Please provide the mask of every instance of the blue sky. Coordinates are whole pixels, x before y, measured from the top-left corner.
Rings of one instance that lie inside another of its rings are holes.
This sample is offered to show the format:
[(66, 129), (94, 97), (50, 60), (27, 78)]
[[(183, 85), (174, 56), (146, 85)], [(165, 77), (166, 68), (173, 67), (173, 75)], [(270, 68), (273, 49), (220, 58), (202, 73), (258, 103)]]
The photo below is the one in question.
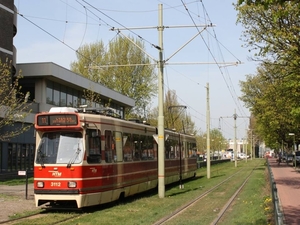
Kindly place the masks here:
[[(236, 25), (236, 12), (232, 4), (236, 1), (212, 0), (188, 0), (184, 1), (174, 0), (125, 0), (114, 0), (110, 1), (96, 0), (15, 0), (15, 4), (20, 14), (17, 24), (18, 32), (13, 42), (17, 49), (17, 63), (36, 62), (53, 62), (68, 69), (71, 62), (76, 60), (75, 51), (82, 45), (96, 42), (100, 40), (107, 44), (117, 36), (116, 32), (110, 31), (111, 27), (120, 28), (142, 28), (129, 31), (121, 30), (122, 34), (127, 35), (144, 40), (147, 53), (157, 60), (159, 51), (151, 45), (158, 45), (158, 30), (153, 28), (158, 25), (158, 5), (163, 4), (163, 25), (171, 27), (163, 29), (164, 59), (168, 58), (201, 31), (201, 35), (195, 38), (169, 60), (170, 65), (165, 65), (164, 76), (164, 91), (175, 90), (180, 104), (187, 106), (187, 112), (192, 118), (199, 130), (206, 133), (206, 84), (209, 83), (210, 93), (211, 129), (220, 128), (224, 136), (229, 139), (234, 137), (233, 116), (235, 108), (238, 116), (236, 121), (237, 127), (237, 138), (245, 137), (248, 121), (249, 112), (237, 98), (241, 95), (239, 81), (245, 79), (245, 75), (256, 73), (256, 64), (247, 59), (251, 56), (247, 49), (241, 47), (243, 43), (240, 40), (243, 27)], [(195, 24), (206, 25), (211, 23), (215, 26), (204, 28), (187, 27)], [(157, 107), (157, 98), (154, 98), (151, 107)], [(242, 63), (234, 66), (227, 63), (241, 61)], [(190, 65), (191, 62), (195, 62), (203, 64)], [(172, 28), (175, 26), (183, 26), (180, 28)]]

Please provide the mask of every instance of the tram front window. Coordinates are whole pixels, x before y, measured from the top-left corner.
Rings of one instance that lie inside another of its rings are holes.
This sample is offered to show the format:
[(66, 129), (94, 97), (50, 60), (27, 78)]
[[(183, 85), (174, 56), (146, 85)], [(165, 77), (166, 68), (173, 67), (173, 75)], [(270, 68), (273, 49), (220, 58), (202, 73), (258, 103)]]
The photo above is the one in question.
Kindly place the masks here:
[(79, 132), (50, 132), (44, 134), (38, 147), (36, 157), (36, 163), (43, 165), (46, 164), (68, 164), (68, 166), (82, 162), (83, 154), (83, 143), (82, 134)]

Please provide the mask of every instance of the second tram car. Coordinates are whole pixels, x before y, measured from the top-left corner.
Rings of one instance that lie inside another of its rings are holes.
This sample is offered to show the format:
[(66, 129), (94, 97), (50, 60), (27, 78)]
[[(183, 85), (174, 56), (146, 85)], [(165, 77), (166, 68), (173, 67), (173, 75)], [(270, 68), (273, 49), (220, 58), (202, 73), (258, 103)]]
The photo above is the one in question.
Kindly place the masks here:
[[(107, 203), (157, 187), (158, 183), (158, 177), (157, 144), (155, 140), (157, 128), (144, 124), (120, 119), (104, 115), (97, 109), (78, 109), (66, 107), (54, 107), (49, 112), (37, 114), (35, 119), (36, 137), (36, 150), (34, 166), (34, 191), (36, 207), (45, 204), (50, 207), (74, 207), (79, 208)], [(194, 136), (182, 134), (166, 130), (164, 134), (168, 137), (165, 143), (165, 185), (184, 179), (195, 176), (196, 170), (196, 142)]]

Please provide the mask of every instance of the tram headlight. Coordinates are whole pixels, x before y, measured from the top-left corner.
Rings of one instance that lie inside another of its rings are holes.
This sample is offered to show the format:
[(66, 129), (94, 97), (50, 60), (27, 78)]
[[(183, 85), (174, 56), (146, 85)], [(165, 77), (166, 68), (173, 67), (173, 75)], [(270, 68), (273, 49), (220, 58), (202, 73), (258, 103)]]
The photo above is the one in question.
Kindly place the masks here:
[(39, 188), (43, 188), (44, 186), (44, 182), (42, 181), (38, 181), (37, 184), (38, 189)]
[(69, 181), (68, 183), (68, 187), (71, 188), (76, 188), (77, 187), (77, 183), (74, 181)]

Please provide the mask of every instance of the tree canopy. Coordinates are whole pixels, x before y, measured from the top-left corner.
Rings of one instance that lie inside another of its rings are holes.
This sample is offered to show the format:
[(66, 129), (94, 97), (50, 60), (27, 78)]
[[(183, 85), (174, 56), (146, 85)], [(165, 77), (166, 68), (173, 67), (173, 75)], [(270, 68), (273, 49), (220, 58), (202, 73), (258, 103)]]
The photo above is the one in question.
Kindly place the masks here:
[(279, 4), (283, 5), (286, 1), (287, 2), (291, 0), (238, 0), (238, 5), (244, 4), (251, 5), (260, 5), (264, 6), (265, 9), (267, 9), (270, 5)]
[[(19, 81), (22, 77), (20, 73), (12, 77), (12, 67), (10, 63), (6, 62), (2, 63), (0, 59), (0, 77), (1, 75), (0, 84), (1, 88), (0, 89), (0, 141), (6, 141), (10, 139), (19, 135), (29, 129), (31, 125), (25, 124), (24, 120), (30, 111), (29, 108), (30, 104), (27, 101), (29, 97), (29, 93), (25, 94), (21, 92), (21, 86), (19, 86)], [(19, 126), (15, 125), (16, 121), (21, 125)]]
[[(179, 132), (183, 133), (192, 134), (196, 134), (195, 125), (195, 124), (191, 119), (191, 118), (186, 112), (186, 106), (182, 105), (179, 104), (176, 93), (174, 90), (168, 90), (165, 96), (164, 109), (164, 125), (166, 128), (173, 129)], [(157, 126), (158, 111), (158, 107), (156, 107), (150, 113), (148, 118), (151, 125), (156, 126)]]
[(157, 76), (155, 72), (155, 67), (144, 53), (144, 45), (141, 41), (128, 37), (130, 40), (126, 38), (118, 36), (117, 38), (109, 43), (107, 47), (105, 47), (102, 41), (82, 46), (78, 51), (77, 56), (77, 61), (71, 63), (71, 70), (120, 93), (135, 100), (135, 107), (130, 111), (125, 113), (128, 118), (130, 113), (141, 118), (145, 113), (146, 106), (150, 104), (152, 96), (156, 95), (157, 86), (156, 81)]
[(291, 1), (282, 1), (278, 4), (269, 4), (267, 9), (261, 4), (246, 4), (235, 6), (238, 11), (238, 22), (244, 26), (245, 30), (242, 37), (246, 46), (250, 51), (254, 51), (254, 55), (253, 60), (260, 62), (255, 75), (248, 75), (246, 81), (241, 82), (242, 94), (241, 98), (256, 118), (256, 129), (270, 147), (274, 147), (283, 141), (292, 144), (292, 138), (288, 134), (292, 132), (300, 138), (300, 104), (299, 100), (300, 80), (299, 66), (300, 60), (300, 16), (299, 3)]

